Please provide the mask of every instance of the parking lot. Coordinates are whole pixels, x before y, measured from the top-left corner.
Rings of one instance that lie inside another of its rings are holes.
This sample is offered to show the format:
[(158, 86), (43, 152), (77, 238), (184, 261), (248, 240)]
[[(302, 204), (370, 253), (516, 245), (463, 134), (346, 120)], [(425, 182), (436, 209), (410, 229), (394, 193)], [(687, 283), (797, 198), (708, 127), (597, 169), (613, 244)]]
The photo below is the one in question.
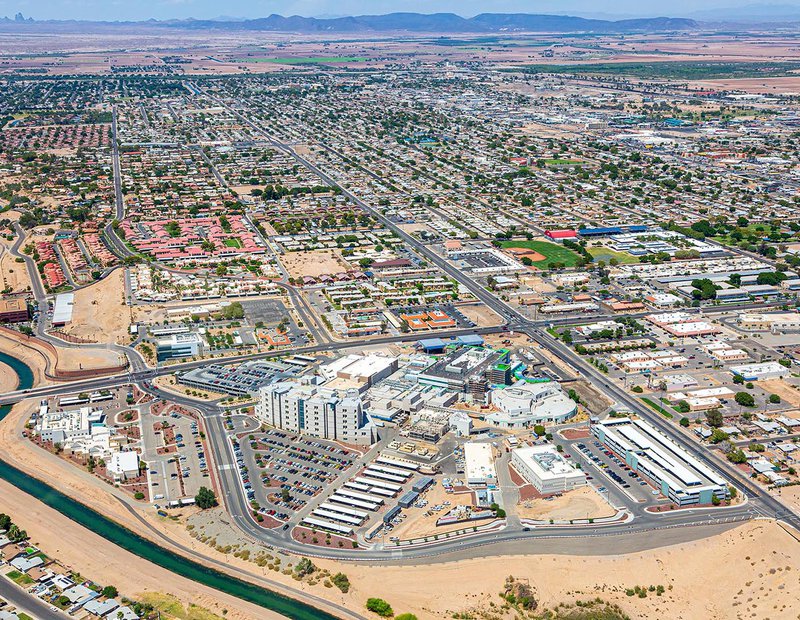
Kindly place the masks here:
[(583, 471), (588, 474), (587, 481), (595, 487), (601, 494), (607, 494), (612, 504), (617, 506), (630, 505), (632, 501), (642, 504), (649, 504), (657, 502), (659, 495), (653, 495), (654, 489), (642, 478), (637, 474), (621, 459), (603, 446), (593, 437), (571, 442), (565, 448), (565, 452), (576, 462), (580, 464)]
[(204, 443), (200, 436), (199, 424), (193, 419), (171, 411), (163, 415), (155, 415), (149, 412), (142, 415), (142, 426), (145, 451), (143, 459), (148, 465), (148, 482), (150, 486), (152, 500), (166, 504), (184, 498), (193, 498), (201, 486), (209, 486), (209, 473)]
[(266, 432), (254, 433), (234, 442), (234, 450), (247, 499), (257, 502), (262, 513), (286, 522), (293, 513), (303, 509), (311, 498), (319, 494), (331, 484), (361, 456), (359, 452), (343, 448), (331, 442), (302, 437), (286, 432), (272, 429)]

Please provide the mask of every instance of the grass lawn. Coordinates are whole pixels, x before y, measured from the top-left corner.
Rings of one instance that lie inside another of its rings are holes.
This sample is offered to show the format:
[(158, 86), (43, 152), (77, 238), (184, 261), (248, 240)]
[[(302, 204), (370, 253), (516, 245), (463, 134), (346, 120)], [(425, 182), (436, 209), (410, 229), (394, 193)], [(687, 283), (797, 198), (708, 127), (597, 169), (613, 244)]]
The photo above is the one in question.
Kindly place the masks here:
[(546, 258), (538, 263), (560, 262), (564, 264), (568, 267), (574, 267), (577, 263), (579, 255), (572, 251), (560, 245), (544, 241), (536, 240), (512, 240), (502, 242), (502, 247), (507, 248), (523, 248), (530, 249), (543, 255)]
[(269, 63), (289, 65), (323, 64), (330, 63), (346, 63), (363, 62), (368, 59), (364, 57), (346, 56), (332, 56), (328, 57), (289, 57), (267, 58), (246, 58), (238, 59), (234, 62), (247, 63), (253, 62), (262, 63)]
[(615, 258), (621, 264), (627, 264), (638, 263), (639, 259), (625, 252), (620, 252), (600, 246), (596, 247), (588, 247), (587, 249), (592, 256), (594, 257), (595, 261), (602, 260), (609, 262), (611, 258)]
[(228, 247), (239, 248), (243, 247), (242, 246), (241, 241), (236, 237), (229, 237), (231, 238), (226, 238), (224, 241), (224, 245)]
[(26, 586), (34, 583), (34, 580), (27, 575), (16, 570), (13, 570), (5, 575), (20, 586)]
[(675, 416), (669, 412), (658, 405), (658, 404), (647, 398), (640, 399), (656, 411), (663, 415), (667, 418), (671, 419)]

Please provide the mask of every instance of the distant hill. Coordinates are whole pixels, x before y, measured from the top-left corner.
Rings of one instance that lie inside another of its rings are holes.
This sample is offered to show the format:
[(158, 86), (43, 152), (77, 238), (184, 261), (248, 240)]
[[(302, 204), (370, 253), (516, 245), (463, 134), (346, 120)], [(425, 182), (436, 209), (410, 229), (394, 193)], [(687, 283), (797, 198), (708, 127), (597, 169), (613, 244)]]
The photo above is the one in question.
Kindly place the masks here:
[(260, 31), (299, 33), (370, 33), (393, 32), (430, 33), (552, 32), (557, 33), (586, 32), (615, 33), (691, 30), (701, 26), (692, 19), (663, 17), (612, 21), (606, 20), (554, 15), (485, 13), (468, 19), (451, 13), (422, 14), (418, 13), (392, 13), (383, 15), (365, 15), (324, 19), (298, 16), (285, 17), (277, 14), (255, 19), (229, 19), (221, 18), (205, 20), (194, 19), (161, 21), (151, 20), (139, 22), (111, 22), (35, 21), (18, 15), (15, 19), (1, 18), (0, 22), (6, 30), (12, 27), (29, 28), (38, 26), (65, 27), (75, 28), (84, 25), (94, 30), (102, 26), (113, 27), (137, 25), (152, 28), (175, 28), (197, 30)]

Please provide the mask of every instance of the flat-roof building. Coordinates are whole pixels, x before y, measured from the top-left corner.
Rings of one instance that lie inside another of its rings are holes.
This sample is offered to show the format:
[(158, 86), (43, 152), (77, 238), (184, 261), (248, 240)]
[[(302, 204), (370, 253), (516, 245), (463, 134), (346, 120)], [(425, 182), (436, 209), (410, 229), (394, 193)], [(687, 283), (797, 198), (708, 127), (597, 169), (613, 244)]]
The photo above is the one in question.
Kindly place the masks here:
[(468, 486), (496, 488), (497, 479), (492, 446), (490, 443), (484, 443), (466, 442), (464, 446), (465, 470)]
[(53, 326), (64, 326), (72, 320), (74, 301), (74, 293), (63, 293), (56, 296), (54, 307), (52, 321)]
[(517, 471), (541, 493), (546, 495), (565, 492), (586, 484), (585, 474), (580, 470), (573, 467), (552, 445), (541, 445), (513, 449), (511, 453), (511, 461)]
[(29, 314), (27, 302), (22, 298), (10, 298), (0, 300), (0, 322), (7, 323), (22, 322), (29, 320)]
[(157, 345), (157, 356), (159, 361), (196, 356), (202, 353), (203, 347), (203, 341), (199, 334), (193, 333), (176, 333), (166, 338), (158, 340)]
[(647, 422), (628, 418), (617, 418), (603, 421), (592, 425), (592, 433), (608, 448), (622, 457), (632, 470), (649, 480), (660, 492), (678, 505), (711, 504), (714, 496), (721, 500), (730, 497), (726, 480), (719, 474)]
[(770, 379), (775, 378), (781, 378), (789, 374), (790, 369), (775, 361), (768, 361), (770, 362), (757, 363), (735, 366), (730, 367), (731, 372), (735, 375), (741, 376), (746, 381), (753, 381)]

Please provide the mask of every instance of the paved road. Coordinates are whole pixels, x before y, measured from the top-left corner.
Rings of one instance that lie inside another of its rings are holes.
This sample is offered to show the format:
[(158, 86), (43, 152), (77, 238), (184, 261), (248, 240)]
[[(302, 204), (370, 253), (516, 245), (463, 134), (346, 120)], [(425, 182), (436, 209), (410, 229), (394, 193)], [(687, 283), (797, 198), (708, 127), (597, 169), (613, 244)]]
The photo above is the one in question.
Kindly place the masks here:
[(6, 600), (20, 611), (24, 612), (31, 616), (37, 620), (65, 620), (68, 616), (60, 612), (53, 611), (50, 606), (37, 597), (33, 596), (3, 577), (0, 577), (0, 596)]

